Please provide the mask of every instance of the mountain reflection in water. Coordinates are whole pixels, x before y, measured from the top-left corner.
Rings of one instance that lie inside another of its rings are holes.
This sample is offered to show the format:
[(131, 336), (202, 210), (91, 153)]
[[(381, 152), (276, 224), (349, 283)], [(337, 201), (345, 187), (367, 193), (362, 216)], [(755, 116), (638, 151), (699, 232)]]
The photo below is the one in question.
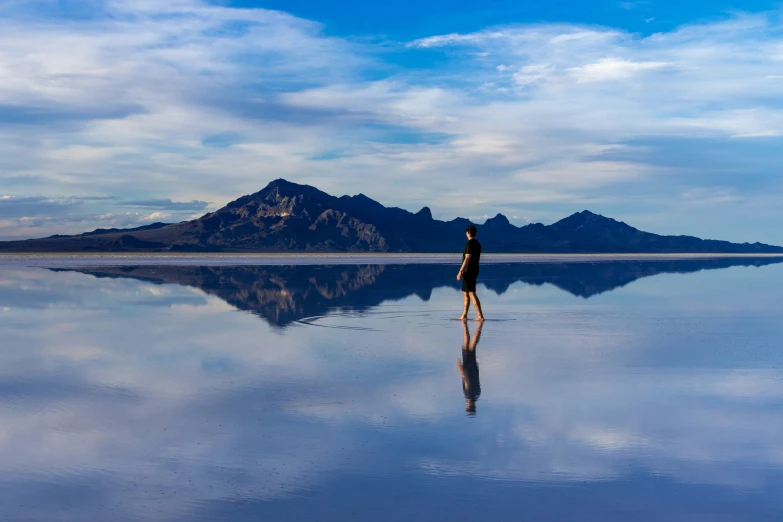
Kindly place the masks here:
[[(266, 266), (129, 266), (93, 268), (52, 269), (56, 271), (75, 271), (101, 278), (130, 278), (156, 284), (176, 284), (194, 287), (223, 300), (236, 308), (256, 314), (275, 326), (284, 327), (305, 318), (322, 315), (334, 309), (368, 310), (388, 300), (399, 300), (414, 295), (427, 302), (435, 288), (450, 287), (457, 289), (461, 286), (455, 279), (455, 267), (448, 265), (408, 265)], [(641, 278), (668, 273), (686, 273), (737, 266), (764, 266), (783, 262), (782, 258), (715, 258), (665, 261), (604, 261), (596, 262), (488, 264), (482, 267), (479, 283), (497, 294), (504, 294), (516, 281), (534, 285), (551, 284), (577, 297), (588, 298), (620, 288)]]

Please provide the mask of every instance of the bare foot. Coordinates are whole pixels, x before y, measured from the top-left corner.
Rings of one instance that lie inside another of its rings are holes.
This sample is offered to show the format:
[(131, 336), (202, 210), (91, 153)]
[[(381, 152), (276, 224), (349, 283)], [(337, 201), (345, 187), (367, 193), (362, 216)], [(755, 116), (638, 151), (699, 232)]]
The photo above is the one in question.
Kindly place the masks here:
[(484, 316), (477, 316), (474, 320), (478, 322), (483, 322), (485, 320)]
[(467, 320), (467, 316), (465, 315), (458, 317), (458, 320), (462, 321), (466, 321)]

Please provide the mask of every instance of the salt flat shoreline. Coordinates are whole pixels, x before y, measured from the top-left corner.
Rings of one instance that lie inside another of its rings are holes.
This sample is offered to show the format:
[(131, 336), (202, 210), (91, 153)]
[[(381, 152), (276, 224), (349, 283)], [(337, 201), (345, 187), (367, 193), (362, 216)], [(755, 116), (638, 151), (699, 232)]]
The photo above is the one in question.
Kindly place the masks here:
[[(416, 254), (357, 253), (197, 253), (0, 253), (0, 268), (31, 267), (54, 268), (63, 267), (165, 265), (174, 266), (230, 266), (247, 265), (266, 266), (299, 265), (414, 264), (458, 264), (461, 260), (460, 253)], [(706, 254), (700, 253), (648, 254), (493, 254), (482, 254), (482, 263), (556, 263), (634, 261), (664, 261), (731, 258), (783, 258), (783, 254)]]

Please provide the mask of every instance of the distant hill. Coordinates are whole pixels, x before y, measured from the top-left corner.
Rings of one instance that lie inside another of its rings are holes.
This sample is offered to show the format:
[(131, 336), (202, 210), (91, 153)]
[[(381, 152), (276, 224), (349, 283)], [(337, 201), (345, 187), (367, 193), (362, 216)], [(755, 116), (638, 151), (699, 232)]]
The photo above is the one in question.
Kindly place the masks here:
[[(434, 253), (459, 251), (464, 243), (464, 230), (472, 222), (463, 218), (446, 221), (435, 220), (427, 206), (415, 213), (394, 207), (387, 207), (363, 195), (335, 197), (310, 186), (296, 184), (280, 179), (272, 182), (259, 192), (239, 198), (220, 209), (195, 220), (166, 225), (158, 223), (134, 229), (102, 229), (74, 236), (58, 236), (20, 241), (0, 242), (0, 251), (15, 252), (412, 252)], [(783, 248), (759, 243), (735, 243), (684, 236), (663, 236), (641, 231), (626, 224), (585, 210), (547, 226), (538, 223), (516, 228), (501, 213), (479, 226), (479, 238), (486, 252), (508, 253), (783, 253)]]

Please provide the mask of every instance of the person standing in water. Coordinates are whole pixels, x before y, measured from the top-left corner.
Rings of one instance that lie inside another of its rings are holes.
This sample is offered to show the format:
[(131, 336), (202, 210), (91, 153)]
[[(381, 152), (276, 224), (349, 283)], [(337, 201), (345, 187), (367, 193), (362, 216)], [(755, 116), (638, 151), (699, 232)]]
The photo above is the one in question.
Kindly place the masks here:
[(470, 415), (475, 415), (476, 411), (476, 403), (481, 393), (481, 388), (479, 378), (479, 370), (476, 357), (476, 350), (481, 334), (483, 323), (479, 323), (472, 339), (471, 338), (467, 322), (463, 322), (464, 332), (462, 348), (462, 360), (457, 359), (457, 364), (461, 375), (463, 390), (466, 402), (465, 411)]
[(461, 267), (457, 275), (457, 281), (462, 280), (462, 289), (464, 296), (464, 300), (463, 313), (459, 319), (465, 321), (467, 318), (471, 300), (477, 312), (476, 321), (484, 321), (484, 316), (481, 308), (481, 304), (476, 294), (476, 290), (477, 278), (479, 274), (479, 264), (482, 246), (476, 238), (477, 228), (473, 225), (469, 225), (466, 230), (466, 235), (468, 240), (463, 249), (463, 259)]

